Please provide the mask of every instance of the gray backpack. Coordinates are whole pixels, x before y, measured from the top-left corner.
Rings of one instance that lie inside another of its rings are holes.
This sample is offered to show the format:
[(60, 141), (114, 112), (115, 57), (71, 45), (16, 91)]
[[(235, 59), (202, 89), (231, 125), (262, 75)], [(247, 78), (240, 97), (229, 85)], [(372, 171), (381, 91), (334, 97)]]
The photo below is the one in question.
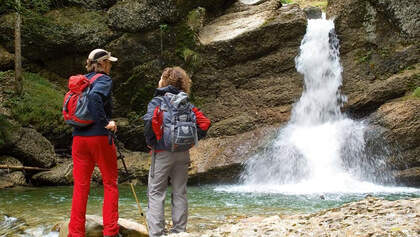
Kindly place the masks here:
[(188, 94), (181, 92), (178, 94), (166, 93), (165, 95), (158, 98), (162, 100), (161, 109), (164, 112), (163, 117), (163, 149), (173, 152), (189, 150), (192, 146), (198, 143), (197, 127), (195, 114), (192, 110), (193, 106), (188, 100)]

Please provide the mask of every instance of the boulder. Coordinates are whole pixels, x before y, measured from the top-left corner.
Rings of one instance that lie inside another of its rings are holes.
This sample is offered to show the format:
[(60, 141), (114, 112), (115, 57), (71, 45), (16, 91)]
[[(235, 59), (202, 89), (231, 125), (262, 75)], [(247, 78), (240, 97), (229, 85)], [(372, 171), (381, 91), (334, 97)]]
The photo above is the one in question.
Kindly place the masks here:
[(396, 171), (395, 175), (397, 182), (412, 186), (417, 187), (419, 187), (420, 185), (420, 167), (414, 167), (412, 168), (400, 171)]
[(133, 69), (137, 66), (147, 62), (151, 61), (159, 54), (160, 50), (160, 37), (159, 39), (157, 33), (151, 32), (150, 33), (140, 34), (133, 34), (125, 33), (120, 37), (114, 40), (107, 44), (105, 48), (118, 58), (118, 62), (113, 66), (112, 70), (115, 74), (117, 85), (119, 85), (120, 79), (124, 81), (128, 79), (133, 73)]
[(350, 91), (351, 95), (344, 107), (344, 109), (360, 116), (365, 116), (376, 110), (380, 106), (386, 102), (403, 96), (412, 91), (414, 85), (420, 85), (420, 64), (416, 64), (411, 69), (405, 70), (400, 73), (396, 74), (385, 80), (376, 80), (360, 88), (355, 86), (354, 90)]
[(259, 128), (252, 131), (237, 135), (206, 139), (199, 142), (198, 146), (192, 148), (190, 154), (191, 164), (189, 170), (189, 183), (224, 182), (229, 182), (236, 181), (242, 169), (242, 164), (252, 155), (263, 147), (269, 141), (274, 138), (274, 137), (278, 128), (270, 126)]
[(0, 70), (2, 71), (6, 71), (14, 68), (14, 55), (8, 52), (4, 47), (0, 45)]
[(322, 11), (319, 7), (309, 6), (310, 7), (306, 7), (303, 9), (308, 19), (318, 19), (322, 18)]
[[(143, 225), (127, 219), (119, 218), (118, 223), (120, 230), (120, 232), (123, 237), (144, 237), (148, 236), (147, 228)], [(86, 215), (86, 236), (93, 237), (103, 237), (103, 226), (102, 217), (93, 215)], [(68, 227), (69, 221), (59, 224), (59, 237), (67, 237), (68, 233)]]
[(53, 146), (48, 140), (35, 130), (30, 128), (18, 128), (11, 136), (11, 147), (3, 152), (17, 158), (23, 165), (28, 166), (34, 166), (44, 168), (48, 168), (53, 166), (56, 162), (56, 157)]
[(125, 32), (139, 32), (149, 30), (157, 27), (162, 22), (174, 22), (177, 17), (176, 5), (174, 1), (164, 0), (163, 1), (149, 0), (129, 0), (125, 1), (120, 1), (108, 10), (109, 21), (109, 26), (113, 29)]
[(387, 0), (370, 0), (368, 1), (386, 16), (388, 21), (398, 28), (401, 33), (412, 38), (420, 38), (420, 24), (419, 20), (420, 12), (420, 4), (418, 1), (404, 0), (397, 1)]
[(215, 14), (223, 10), (225, 6), (230, 4), (231, 0), (197, 0), (199, 1), (183, 0), (174, 1), (168, 0), (128, 0), (126, 1), (120, 1), (108, 10), (109, 21), (108, 21), (110, 28), (123, 32), (144, 32), (152, 29), (156, 29), (160, 24), (171, 24), (179, 22), (184, 17), (193, 9), (199, 7), (203, 7)]
[(14, 183), (9, 179), (0, 179), (0, 191), (1, 189), (10, 188), (14, 186)]
[(203, 27), (199, 33), (200, 43), (204, 45), (204, 50), (212, 63), (219, 67), (224, 67), (260, 57), (269, 53), (280, 47), (300, 46), (300, 41), (305, 32), (306, 24), (306, 18), (303, 11), (295, 4), (284, 6), (278, 1), (271, 0), (255, 5), (243, 5), (239, 3), (235, 3), (231, 8), (227, 10), (227, 14), (219, 17)]
[(117, 0), (66, 0), (67, 4), (75, 6), (79, 6), (90, 9), (97, 9), (97, 10), (109, 8), (117, 2)]
[[(0, 189), (6, 187), (8, 187), (18, 185), (27, 185), (25, 174), (21, 171), (2, 169), (0, 169), (0, 179), (3, 180), (3, 184), (0, 184)], [(21, 162), (15, 158), (8, 156), (0, 156), (0, 163), (1, 165), (22, 166)]]
[(73, 169), (73, 164), (71, 160), (67, 160), (57, 165), (49, 171), (46, 171), (40, 172), (36, 174), (31, 177), (32, 182), (36, 185), (69, 185), (73, 183), (73, 177), (72, 173)]
[(382, 130), (381, 137), (388, 141), (392, 147), (399, 155), (391, 160), (395, 168), (402, 169), (416, 167), (420, 166), (420, 159), (418, 155), (420, 150), (420, 138), (418, 135), (420, 131), (420, 112), (418, 108), (420, 107), (420, 100), (415, 98), (409, 98), (405, 100), (390, 102), (383, 105), (374, 113), (369, 118), (372, 124), (385, 128)]
[(204, 61), (199, 69), (195, 71), (192, 77), (194, 83), (193, 98), (193, 103), (198, 107), (211, 119), (213, 123), (208, 135), (212, 137), (240, 134), (268, 124), (278, 124), (286, 122), (290, 115), (291, 106), (300, 96), (302, 89), (301, 77), (296, 72), (294, 59), (298, 54), (300, 42), (305, 32), (307, 20), (304, 13), (298, 5), (292, 4), (282, 6), (277, 0), (257, 2), (251, 5), (236, 2), (225, 11), (223, 15), (211, 21), (200, 30), (198, 37), (202, 47), (196, 51)]
[[(32, 60), (38, 60), (46, 64), (50, 71), (54, 71), (64, 77), (82, 71), (86, 55), (91, 49), (103, 47), (109, 42), (118, 37), (118, 34), (110, 30), (106, 23), (106, 15), (101, 11), (89, 11), (83, 8), (68, 7), (50, 11), (43, 15), (36, 15), (29, 17), (24, 17), (22, 27), (22, 52), (23, 56)], [(14, 14), (0, 16), (0, 41), (9, 51), (13, 51), (14, 47), (13, 43), (14, 21)], [(66, 64), (66, 67), (61, 66)]]
[(122, 153), (124, 156), (124, 160), (126, 164), (129, 173), (129, 177), (125, 170), (121, 161), (118, 162), (119, 176), (119, 181), (120, 183), (128, 181), (130, 179), (135, 179), (143, 184), (147, 184), (149, 170), (151, 162), (151, 155), (147, 153), (141, 152), (132, 152), (127, 150), (123, 150)]
[(115, 120), (118, 126), (118, 140), (124, 144), (124, 148), (134, 151), (141, 151), (146, 152), (150, 150), (147, 146), (146, 141), (144, 135), (144, 125), (143, 121), (140, 116), (135, 116), (131, 121), (125, 118), (116, 118)]

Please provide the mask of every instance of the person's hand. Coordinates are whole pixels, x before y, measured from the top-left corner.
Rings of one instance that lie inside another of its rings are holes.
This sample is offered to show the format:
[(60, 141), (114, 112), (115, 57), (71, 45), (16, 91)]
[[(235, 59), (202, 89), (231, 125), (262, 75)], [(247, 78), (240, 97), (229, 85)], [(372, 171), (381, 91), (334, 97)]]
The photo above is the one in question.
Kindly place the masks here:
[(106, 127), (105, 125), (105, 128), (113, 132), (117, 132), (117, 126), (115, 122), (116, 121), (110, 121)]

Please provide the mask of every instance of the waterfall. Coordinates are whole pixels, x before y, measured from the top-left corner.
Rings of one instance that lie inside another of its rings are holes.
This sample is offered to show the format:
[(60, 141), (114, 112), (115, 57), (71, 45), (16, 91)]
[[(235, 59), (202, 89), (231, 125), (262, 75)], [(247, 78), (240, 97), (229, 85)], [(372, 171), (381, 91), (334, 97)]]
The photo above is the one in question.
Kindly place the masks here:
[(245, 164), (245, 169), (241, 175), (242, 185), (231, 187), (229, 191), (298, 193), (341, 193), (364, 192), (379, 192), (386, 191), (387, 187), (379, 185), (392, 181), (386, 161), (388, 154), (386, 149), (382, 149), (379, 154), (375, 154), (367, 147), (366, 135), (370, 125), (362, 121), (354, 121), (341, 112), (341, 106), (346, 101), (346, 97), (340, 93), (342, 67), (340, 63), (339, 52), (339, 42), (334, 31), (334, 24), (332, 20), (326, 20), (324, 15), (324, 19), (309, 20), (306, 33), (300, 47), (300, 53), (296, 58), (296, 70), (304, 76), (304, 88), (301, 98), (293, 107), (290, 121), (284, 127), (280, 128), (276, 139), (261, 152), (250, 158)]

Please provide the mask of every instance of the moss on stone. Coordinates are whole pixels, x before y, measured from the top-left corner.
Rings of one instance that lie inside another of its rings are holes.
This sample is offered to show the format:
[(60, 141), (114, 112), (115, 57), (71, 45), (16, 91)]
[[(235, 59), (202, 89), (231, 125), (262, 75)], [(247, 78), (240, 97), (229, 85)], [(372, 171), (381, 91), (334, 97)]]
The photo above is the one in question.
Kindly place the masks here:
[(357, 59), (356, 57), (356, 62), (357, 64), (366, 63), (370, 61), (372, 57), (372, 51), (370, 50), (368, 51), (359, 51), (356, 55)]
[(124, 107), (123, 109), (127, 111), (133, 111), (137, 114), (144, 114), (147, 108), (148, 102), (152, 99), (154, 91), (156, 87), (160, 77), (161, 70), (158, 60), (152, 61), (138, 66), (133, 69), (133, 74), (129, 78), (129, 79), (119, 86), (115, 93), (118, 98), (119, 103)]
[(412, 96), (416, 98), (420, 98), (420, 87), (417, 87), (414, 91), (412, 95)]
[(10, 108), (12, 120), (13, 119), (17, 121), (24, 127), (32, 126), (38, 131), (45, 135), (50, 135), (47, 137), (53, 137), (53, 135), (58, 135), (69, 134), (72, 129), (64, 123), (61, 112), (62, 108), (63, 98), (65, 92), (57, 88), (56, 86), (37, 74), (31, 73), (24, 73), (24, 93), (21, 97), (13, 96), (7, 99), (6, 106)]
[[(100, 47), (114, 39), (118, 34), (110, 30), (106, 24), (107, 20), (106, 16), (100, 11), (87, 11), (86, 9), (73, 7), (68, 7), (50, 11), (45, 14), (41, 14), (33, 12), (23, 17), (22, 28), (22, 52), (24, 57), (40, 60), (44, 62), (52, 58), (63, 57), (63, 53), (87, 52), (93, 48)], [(10, 14), (0, 17), (0, 41), (10, 52), (14, 47), (13, 43), (14, 23), (14, 15)]]
[(310, 6), (317, 7), (321, 8), (323, 11), (326, 11), (327, 6), (328, 2), (327, 0), (281, 0), (283, 4), (284, 3), (298, 3), (302, 8)]

